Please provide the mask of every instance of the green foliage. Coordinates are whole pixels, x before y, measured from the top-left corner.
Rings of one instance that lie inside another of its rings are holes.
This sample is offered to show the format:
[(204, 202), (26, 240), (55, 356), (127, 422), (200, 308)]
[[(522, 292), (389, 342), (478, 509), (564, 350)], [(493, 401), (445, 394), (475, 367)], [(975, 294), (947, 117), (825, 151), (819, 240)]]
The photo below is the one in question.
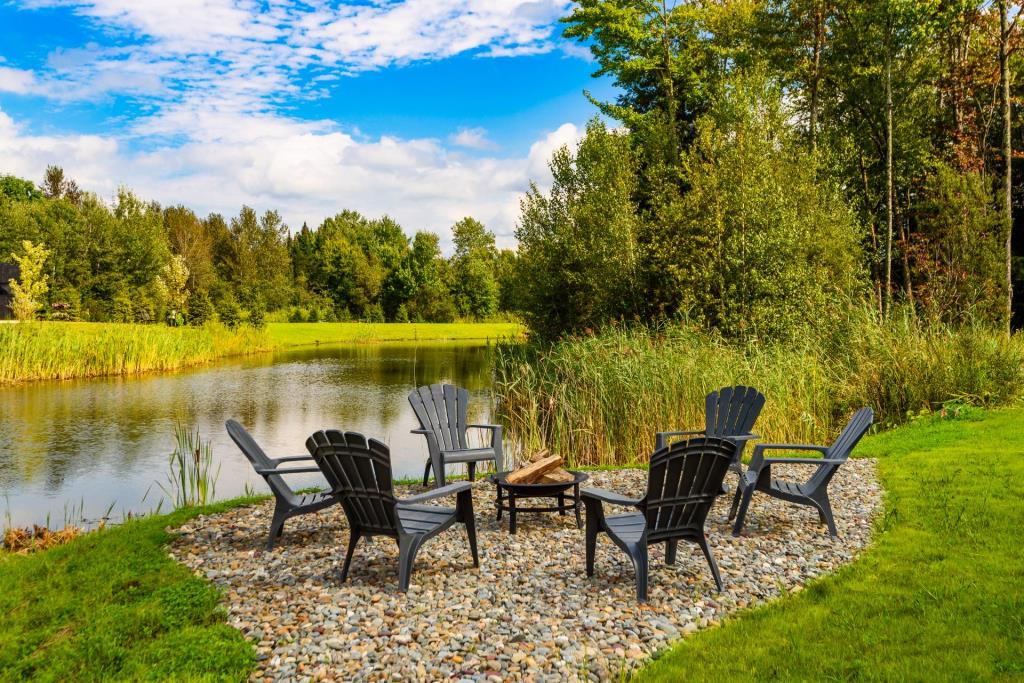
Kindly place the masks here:
[(42, 199), (42, 193), (31, 181), (19, 178), (12, 175), (0, 175), (0, 198), (18, 201), (32, 201)]
[(11, 257), (18, 265), (20, 270), (19, 279), (13, 279), (8, 282), (13, 295), (11, 307), (18, 321), (27, 321), (35, 319), (36, 314), (43, 304), (42, 300), (49, 289), (47, 274), (43, 273), (43, 268), (51, 252), (42, 245), (34, 245), (31, 241), (25, 240), (22, 244), (22, 255), (12, 253)]
[(218, 512), (247, 501), (238, 501), (128, 522), (117, 527), (88, 534), (67, 545), (27, 556), (7, 555), (0, 557), (0, 610), (5, 616), (0, 622), (0, 680), (244, 680), (256, 663), (253, 649), (237, 630), (227, 625), (218, 590), (167, 556), (166, 544), (173, 538), (165, 529), (178, 526), (197, 514)]
[(211, 442), (203, 440), (197, 428), (194, 432), (179, 423), (175, 427), (175, 435), (176, 447), (169, 457), (169, 467), (167, 475), (168, 486), (158, 483), (163, 493), (172, 500), (175, 509), (207, 505), (215, 499), (216, 482), (219, 476), (220, 466), (214, 467), (214, 463)]
[(228, 292), (223, 295), (216, 305), (217, 312), (219, 320), (225, 325), (230, 328), (236, 327), (241, 323), (242, 312), (237, 300)]
[(191, 326), (201, 326), (213, 320), (215, 316), (214, 308), (211, 300), (208, 294), (204, 291), (199, 291), (191, 296), (188, 311), (188, 321)]
[(609, 130), (596, 119), (588, 124), (586, 137), (578, 144), (575, 154), (563, 147), (554, 154), (550, 164), (553, 180), (550, 193), (544, 193), (534, 184), (522, 202), (522, 215), (516, 232), (520, 256), (518, 272), (524, 297), (521, 306), (530, 329), (542, 337), (552, 338), (564, 333), (575, 333), (633, 313), (636, 301), (637, 238), (638, 221), (632, 197), (637, 188), (629, 137)]
[(1019, 591), (1006, 589), (1019, 583), (1022, 568), (1019, 551), (1019, 530), (1024, 521), (1019, 484), (1024, 478), (1024, 460), (1006, 455), (1024, 449), (1023, 412), (1016, 408), (958, 420), (936, 416), (896, 430), (865, 438), (854, 454), (858, 457), (875, 457), (886, 494), (886, 510), (871, 547), (852, 564), (796, 593), (764, 607), (745, 611), (716, 628), (686, 638), (640, 673), (639, 681), (778, 679), (788, 680), (1018, 680), (1024, 670), (1024, 640), (1020, 617), (1024, 604)]

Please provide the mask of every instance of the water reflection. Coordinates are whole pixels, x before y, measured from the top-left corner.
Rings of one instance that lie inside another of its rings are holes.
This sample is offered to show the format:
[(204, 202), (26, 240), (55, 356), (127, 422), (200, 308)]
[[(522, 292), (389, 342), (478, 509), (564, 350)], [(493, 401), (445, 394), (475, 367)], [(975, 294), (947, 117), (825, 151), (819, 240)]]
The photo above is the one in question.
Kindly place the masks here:
[[(16, 525), (63, 522), (66, 506), (81, 506), (87, 519), (101, 516), (113, 502), (113, 514), (153, 509), (161, 495), (154, 482), (164, 480), (176, 420), (199, 427), (204, 437), (211, 438), (221, 472), (217, 487), (218, 498), (242, 494), (247, 483), (260, 492), (266, 489), (224, 432), (223, 422), (232, 416), (244, 424), (271, 455), (303, 454), (305, 438), (315, 430), (330, 427), (364, 432), (390, 443), (397, 476), (421, 475), (427, 451), (422, 437), (409, 434), (417, 422), (405, 396), (415, 386), (441, 381), (455, 382), (471, 390), (473, 420), (488, 420), (490, 375), (485, 345), (422, 344), (414, 345), (320, 346), (244, 359), (188, 372), (141, 377), (38, 383), (0, 389), (0, 495), (7, 499), (0, 503)], [(295, 486), (320, 485), (319, 474), (293, 476)]]

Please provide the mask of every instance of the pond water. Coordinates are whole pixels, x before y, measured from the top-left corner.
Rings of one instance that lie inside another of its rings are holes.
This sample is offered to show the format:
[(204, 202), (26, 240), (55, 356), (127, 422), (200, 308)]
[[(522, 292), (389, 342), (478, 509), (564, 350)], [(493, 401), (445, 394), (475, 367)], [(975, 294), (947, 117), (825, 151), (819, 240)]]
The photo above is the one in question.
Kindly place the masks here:
[[(334, 428), (361, 432), (390, 444), (396, 477), (421, 477), (427, 454), (424, 437), (408, 433), (419, 425), (406, 397), (415, 386), (447, 380), (471, 391), (470, 422), (490, 420), (490, 375), (487, 346), (461, 343), (432, 343), (310, 347), (246, 358), (182, 372), (134, 377), (35, 383), (0, 388), (0, 511), (13, 526), (94, 522), (109, 509), (115, 522), (126, 514), (153, 511), (164, 494), (156, 482), (167, 484), (168, 458), (174, 447), (175, 422), (199, 428), (203, 438), (211, 440), (216, 463), (221, 467), (215, 497), (228, 498), (244, 493), (247, 485), (259, 492), (269, 491), (227, 435), (223, 425), (229, 417), (241, 422), (272, 457), (305, 454), (304, 440), (317, 429)], [(326, 485), (319, 474), (298, 474), (288, 479), (295, 488)]]

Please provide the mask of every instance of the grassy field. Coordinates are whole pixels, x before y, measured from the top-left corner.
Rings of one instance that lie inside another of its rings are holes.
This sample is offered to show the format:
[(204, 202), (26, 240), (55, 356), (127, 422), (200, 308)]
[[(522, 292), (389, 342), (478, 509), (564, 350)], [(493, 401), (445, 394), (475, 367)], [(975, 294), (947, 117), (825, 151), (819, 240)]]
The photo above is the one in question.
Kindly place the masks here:
[(831, 439), (853, 411), (864, 405), (872, 406), (880, 423), (888, 428), (904, 423), (916, 414), (941, 409), (944, 402), (957, 401), (991, 407), (1005, 406), (1024, 394), (1024, 334), (1008, 338), (1000, 330), (924, 326), (910, 319), (881, 323), (863, 320), (834, 339), (813, 338), (791, 346), (731, 344), (699, 330), (671, 326), (653, 333), (646, 330), (611, 330), (596, 336), (569, 340), (542, 349), (522, 344), (499, 344), (495, 356), (495, 394), (509, 436), (534, 448), (546, 447), (569, 458), (573, 465), (623, 465), (647, 460), (653, 448), (656, 431), (668, 429), (697, 429), (704, 425), (704, 395), (723, 386), (746, 383), (759, 389), (769, 398), (757, 424), (757, 432), (770, 441), (820, 442)]
[(887, 492), (886, 513), (873, 546), (854, 564), (781, 601), (726, 621), (722, 627), (688, 638), (641, 673), (640, 681), (725, 680), (943, 680), (958, 681), (1021, 680), (1024, 675), (1024, 560), (1020, 539), (1024, 517), (1024, 410), (1016, 409), (970, 414), (965, 420), (922, 419), (912, 425), (865, 439), (856, 455), (878, 457), (880, 474)]
[(227, 625), (218, 590), (169, 558), (165, 547), (171, 536), (164, 531), (166, 526), (178, 526), (199, 512), (214, 512), (249, 501), (237, 501), (145, 519), (86, 535), (69, 544), (27, 556), (0, 553), (0, 669), (0, 680), (64, 680), (87, 681), (128, 680), (244, 680), (254, 664), (254, 650), (237, 631)]
[(451, 324), (409, 323), (271, 323), (262, 331), (243, 325), (232, 330), (219, 325), (173, 328), (162, 325), (137, 325), (133, 324), (41, 322), (28, 324), (0, 324), (0, 384), (36, 380), (139, 374), (144, 372), (173, 370), (210, 362), (221, 358), (255, 353), (292, 346), (335, 343), (370, 343), (396, 341), (437, 341), (510, 339), (523, 335), (523, 328), (515, 323), (455, 323)]
[(21, 381), (114, 375), (132, 375), (152, 371), (172, 370), (208, 362), (224, 356), (238, 355), (272, 349), (274, 345), (266, 332), (243, 326), (233, 330), (219, 325), (173, 328), (163, 325), (148, 325), (101, 323), (40, 322), (27, 324), (0, 324), (0, 384)]
[(267, 327), (271, 340), (279, 346), (291, 346), (336, 343), (361, 343), (415, 341), (497, 340), (522, 337), (523, 327), (516, 323), (372, 323), (346, 322), (342, 323), (270, 323)]

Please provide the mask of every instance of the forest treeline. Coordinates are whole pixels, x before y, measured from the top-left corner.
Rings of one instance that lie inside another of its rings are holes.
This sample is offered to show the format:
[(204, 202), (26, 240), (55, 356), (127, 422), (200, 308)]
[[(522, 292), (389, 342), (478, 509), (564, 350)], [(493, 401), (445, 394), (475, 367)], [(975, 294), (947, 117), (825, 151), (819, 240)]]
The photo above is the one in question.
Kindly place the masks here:
[(852, 302), (887, 315), (897, 308), (942, 323), (1009, 326), (1016, 261), (1011, 252), (1012, 198), (1021, 181), (1010, 172), (1021, 134), (1012, 126), (1020, 79), (1018, 7), (1015, 3), (936, 0), (729, 0), (722, 2), (642, 0), (579, 0), (564, 20), (566, 36), (591, 49), (598, 75), (613, 79), (620, 92), (614, 102), (592, 100), (602, 113), (575, 150), (561, 150), (552, 161), (554, 188), (529, 192), (518, 230), (520, 264), (532, 281), (523, 304), (532, 330), (549, 338), (596, 329), (613, 320), (686, 319), (735, 339), (788, 338), (844, 315)]
[(454, 255), (443, 257), (437, 234), (421, 231), (409, 239), (400, 225), (388, 217), (372, 219), (347, 210), (324, 220), (318, 228), (290, 231), (276, 211), (260, 213), (245, 205), (236, 216), (226, 218), (216, 213), (202, 218), (185, 206), (162, 207), (122, 188), (110, 204), (81, 188), (57, 166), (49, 167), (41, 184), (13, 176), (0, 176), (0, 261), (25, 258), (25, 241), (44, 246), (47, 289), (37, 314), (48, 319), (130, 322), (162, 322), (200, 324), (215, 318), (231, 326), (244, 319), (259, 325), (268, 311), (293, 321), (345, 320), (450, 322), (459, 319), (487, 319), (510, 307), (512, 252), (496, 248), (494, 235), (475, 219), (467, 217), (453, 225)]

